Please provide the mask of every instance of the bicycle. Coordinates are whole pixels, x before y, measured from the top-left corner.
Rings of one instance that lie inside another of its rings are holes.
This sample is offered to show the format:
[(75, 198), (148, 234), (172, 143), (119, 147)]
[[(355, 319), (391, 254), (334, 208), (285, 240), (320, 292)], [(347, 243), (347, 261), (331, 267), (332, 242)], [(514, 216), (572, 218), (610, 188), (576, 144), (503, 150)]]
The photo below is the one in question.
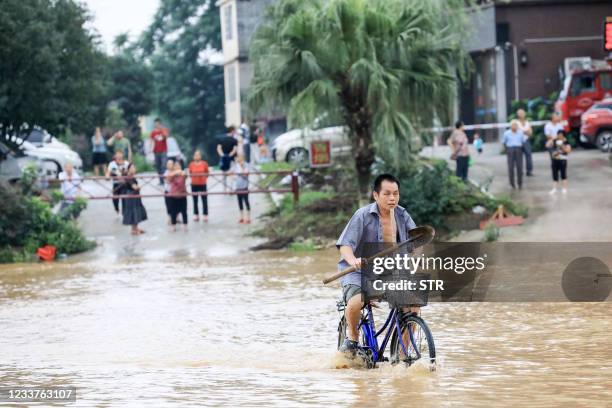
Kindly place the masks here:
[[(429, 361), (431, 371), (435, 371), (436, 354), (434, 340), (429, 328), (422, 318), (413, 313), (404, 313), (401, 306), (392, 307), (384, 324), (380, 330), (376, 331), (371, 303), (367, 302), (363, 309), (358, 329), (359, 334), (358, 345), (355, 355), (363, 360), (367, 368), (375, 368), (378, 362), (388, 361), (394, 365), (402, 362), (410, 366), (425, 356)], [(342, 314), (338, 327), (338, 350), (346, 338), (346, 320), (343, 312), (346, 306), (345, 301), (341, 300), (337, 302), (337, 308)], [(390, 340), (390, 351), (389, 358), (385, 357), (384, 352)], [(379, 348), (378, 337), (386, 330), (385, 335)], [(404, 339), (409, 340), (405, 343)]]

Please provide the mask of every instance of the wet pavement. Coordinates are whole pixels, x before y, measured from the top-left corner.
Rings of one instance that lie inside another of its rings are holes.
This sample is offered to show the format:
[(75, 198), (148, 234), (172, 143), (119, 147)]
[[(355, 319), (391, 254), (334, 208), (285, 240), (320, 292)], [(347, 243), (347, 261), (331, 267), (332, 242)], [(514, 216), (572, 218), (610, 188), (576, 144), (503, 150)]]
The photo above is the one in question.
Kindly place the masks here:
[[(552, 187), (552, 177), (549, 154), (545, 152), (533, 153), (534, 177), (524, 177), (523, 190), (512, 190), (509, 184), (506, 160), (506, 156), (500, 154), (502, 148), (499, 143), (486, 143), (482, 155), (472, 154), (474, 162), (469, 171), (469, 177), (480, 183), (491, 180), (490, 191), (494, 194), (505, 194), (529, 208), (529, 216), (523, 226), (502, 228), (499, 241), (516, 242), (525, 241), (542, 242), (550, 241), (581, 242), (612, 242), (612, 167), (607, 155), (595, 149), (588, 150), (577, 148), (569, 155), (568, 166), (569, 191), (565, 196), (559, 191), (554, 195), (548, 194)], [(478, 230), (465, 232), (454, 239), (460, 241), (480, 241), (484, 234)], [(446, 159), (450, 156), (449, 149), (445, 146), (441, 146), (432, 151), (428, 149), (422, 154)], [(455, 164), (449, 162), (453, 170)]]

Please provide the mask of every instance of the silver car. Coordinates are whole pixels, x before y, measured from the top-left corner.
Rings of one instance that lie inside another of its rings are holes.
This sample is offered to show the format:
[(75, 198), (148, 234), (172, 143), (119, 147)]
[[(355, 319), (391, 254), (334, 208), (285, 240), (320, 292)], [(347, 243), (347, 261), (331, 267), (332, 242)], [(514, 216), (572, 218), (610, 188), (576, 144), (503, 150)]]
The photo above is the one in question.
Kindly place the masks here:
[(39, 178), (43, 178), (47, 170), (52, 170), (52, 164), (40, 160), (33, 157), (26, 156), (20, 149), (12, 149), (0, 141), (0, 180), (11, 183), (14, 183), (20, 180), (25, 169), (29, 166), (34, 166), (36, 167)]

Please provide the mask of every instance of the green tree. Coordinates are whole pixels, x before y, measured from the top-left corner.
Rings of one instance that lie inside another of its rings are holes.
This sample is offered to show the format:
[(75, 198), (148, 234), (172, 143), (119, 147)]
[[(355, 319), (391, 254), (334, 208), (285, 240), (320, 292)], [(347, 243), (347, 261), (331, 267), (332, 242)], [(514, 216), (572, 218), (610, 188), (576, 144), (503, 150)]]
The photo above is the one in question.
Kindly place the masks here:
[(139, 126), (138, 118), (143, 115), (149, 114), (153, 107), (154, 99), (153, 73), (150, 67), (143, 62), (136, 59), (129, 50), (124, 50), (119, 54), (109, 58), (110, 100), (120, 108), (132, 138), (140, 138), (141, 134), (141, 130)]
[(143, 57), (150, 62), (154, 73), (155, 105), (157, 112), (168, 124), (173, 135), (195, 147), (203, 147), (210, 153), (215, 143), (215, 136), (223, 131), (224, 123), (224, 105), (223, 74), (221, 66), (210, 63), (210, 57), (221, 49), (219, 12), (214, 0), (194, 0), (186, 1), (162, 0), (153, 22), (141, 39), (139, 45)]
[(29, 133), (32, 126), (38, 125), (56, 134), (63, 133), (63, 129), (70, 128), (77, 132), (89, 131), (92, 125), (103, 117), (105, 102), (104, 54), (99, 51), (97, 37), (85, 27), (90, 18), (84, 6), (72, 0), (3, 0), (0, 10), (0, 106), (0, 123), (2, 135), (17, 133), (21, 135)]
[(250, 58), (256, 68), (250, 89), (249, 102), (255, 112), (274, 105), (288, 107), (288, 117), (291, 125), (306, 125), (322, 114), (340, 116), (348, 128), (353, 147), (360, 191), (363, 198), (368, 193), (370, 170), (377, 154), (399, 166), (412, 155), (411, 141), (422, 127), (431, 126), (435, 118), (447, 119), (456, 91), (456, 76), (466, 76), (468, 60), (460, 45), (466, 29), (465, 0), (280, 0), (268, 9), (266, 21), (259, 27), (251, 44)]

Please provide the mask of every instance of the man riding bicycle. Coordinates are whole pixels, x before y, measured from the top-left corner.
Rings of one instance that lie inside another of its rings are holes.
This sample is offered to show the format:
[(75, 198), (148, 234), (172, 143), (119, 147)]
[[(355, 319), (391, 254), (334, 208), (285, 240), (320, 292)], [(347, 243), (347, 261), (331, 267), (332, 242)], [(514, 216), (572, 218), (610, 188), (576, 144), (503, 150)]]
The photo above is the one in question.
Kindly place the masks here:
[[(407, 240), (409, 235), (409, 231), (417, 227), (406, 210), (399, 205), (399, 182), (392, 174), (381, 174), (375, 179), (373, 187), (373, 197), (375, 202), (357, 210), (348, 223), (339, 238), (336, 244), (340, 251), (341, 259), (338, 264), (339, 271), (353, 265), (358, 270), (344, 276), (341, 281), (343, 298), (346, 305), (345, 312), (345, 317), (347, 324), (347, 336), (340, 348), (341, 352), (353, 354), (358, 347), (358, 327), (364, 302), (361, 286), (361, 269), (365, 243), (388, 243), (393, 244)], [(402, 308), (403, 312), (420, 312), (418, 306), (409, 308)]]

